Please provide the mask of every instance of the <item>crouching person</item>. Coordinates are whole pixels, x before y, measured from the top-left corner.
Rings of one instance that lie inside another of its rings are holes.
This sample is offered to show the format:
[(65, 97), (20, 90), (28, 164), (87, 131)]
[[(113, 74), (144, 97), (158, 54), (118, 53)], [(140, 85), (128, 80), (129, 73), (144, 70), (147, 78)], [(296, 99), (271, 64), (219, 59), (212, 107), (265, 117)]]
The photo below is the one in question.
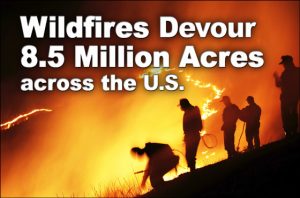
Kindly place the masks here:
[(168, 172), (173, 169), (177, 170), (176, 169), (176, 168), (179, 162), (179, 156), (175, 155), (174, 154), (171, 148), (168, 144), (152, 143), (146, 143), (144, 148), (143, 149), (136, 147), (132, 148), (131, 151), (132, 153), (137, 155), (141, 157), (141, 156), (146, 155), (149, 159), (148, 163), (144, 172), (144, 174), (141, 186), (144, 187), (149, 176), (150, 178), (150, 182), (153, 188), (156, 188), (160, 186), (164, 183), (163, 176)]

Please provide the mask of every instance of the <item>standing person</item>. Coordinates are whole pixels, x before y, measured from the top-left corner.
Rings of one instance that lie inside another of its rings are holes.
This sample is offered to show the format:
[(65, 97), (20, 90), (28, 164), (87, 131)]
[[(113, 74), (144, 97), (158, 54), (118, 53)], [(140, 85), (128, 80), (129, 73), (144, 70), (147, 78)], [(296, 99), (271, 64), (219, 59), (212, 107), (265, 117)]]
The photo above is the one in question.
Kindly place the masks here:
[(198, 106), (192, 106), (188, 100), (188, 99), (184, 98), (180, 100), (180, 106), (182, 111), (184, 111), (183, 120), (183, 127), (184, 135), (185, 149), (186, 153), (185, 154), (186, 160), (191, 172), (195, 171), (197, 150), (200, 140), (200, 133), (198, 133), (202, 130), (203, 126), (200, 111)]
[(253, 96), (248, 96), (247, 99), (246, 99), (249, 105), (247, 106), (241, 110), (239, 118), (243, 121), (246, 122), (246, 138), (248, 145), (248, 150), (253, 150), (253, 139), (254, 141), (254, 148), (256, 149), (260, 147), (259, 129), (260, 127), (261, 108), (255, 103), (254, 98)]
[(223, 124), (221, 128), (224, 132), (224, 142), (225, 150), (226, 150), (228, 154), (228, 158), (234, 157), (236, 153), (234, 142), (234, 136), (236, 128), (236, 123), (239, 116), (239, 108), (234, 104), (232, 104), (230, 98), (227, 96), (223, 96), (222, 100), (220, 101), (224, 103), (225, 107), (222, 114)]
[(131, 148), (131, 152), (139, 156), (147, 155), (149, 159), (148, 163), (144, 172), (144, 174), (141, 186), (144, 187), (148, 178), (149, 177), (150, 177), (150, 181), (153, 188), (155, 188), (159, 187), (164, 183), (163, 176), (168, 172), (173, 169), (176, 169), (177, 166), (179, 161), (179, 156), (175, 155), (174, 154), (171, 148), (168, 144), (154, 143), (149, 143), (146, 143), (144, 148), (142, 149), (137, 147)]
[(280, 77), (275, 71), (274, 75), (275, 81), (276, 86), (281, 89), (280, 102), (281, 100), (281, 114), (283, 125), (284, 130), (287, 138), (293, 135), (297, 132), (298, 124), (298, 112), (297, 108), (299, 99), (299, 77), (300, 69), (295, 66), (292, 56), (287, 55), (281, 57), (282, 61), (278, 64), (282, 64), (284, 66), (284, 70)]

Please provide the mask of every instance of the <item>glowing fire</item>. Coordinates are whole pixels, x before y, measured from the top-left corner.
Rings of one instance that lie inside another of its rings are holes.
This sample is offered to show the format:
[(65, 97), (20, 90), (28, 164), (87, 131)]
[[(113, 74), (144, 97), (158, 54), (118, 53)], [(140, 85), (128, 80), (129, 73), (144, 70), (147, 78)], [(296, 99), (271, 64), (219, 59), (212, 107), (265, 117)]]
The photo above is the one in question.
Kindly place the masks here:
[[(224, 88), (222, 89), (219, 88), (215, 85), (211, 83), (205, 83), (197, 79), (193, 79), (191, 75), (185, 75), (185, 78), (186, 82), (194, 86), (195, 87), (203, 89), (204, 88), (213, 90), (214, 96), (210, 97), (211, 98), (206, 98), (202, 106), (201, 107), (201, 116), (203, 120), (205, 120), (209, 117), (218, 112), (216, 109), (212, 108), (210, 108), (210, 106), (213, 101), (213, 100), (220, 99), (222, 95), (225, 90)], [(157, 75), (161, 74), (163, 72), (167, 72), (173, 70), (177, 70), (174, 68), (170, 69), (160, 68), (148, 68), (143, 74), (139, 75), (139, 78), (143, 78), (144, 75), (151, 75), (149, 76)], [(182, 70), (178, 70), (178, 73), (183, 73), (184, 75), (184, 71)]]
[(146, 70), (143, 74), (139, 75), (140, 80), (141, 79), (145, 76), (144, 75), (154, 76), (152, 75), (160, 74), (164, 71), (167, 72), (173, 70), (175, 70), (175, 68), (169, 69), (170, 68), (166, 68), (168, 69), (160, 67), (158, 68), (150, 68)]
[(211, 108), (210, 107), (210, 103), (211, 105), (212, 101), (220, 98), (225, 90), (223, 87), (223, 89), (219, 89), (217, 86), (210, 83), (206, 83), (199, 81), (201, 80), (193, 79), (190, 74), (185, 76), (186, 82), (192, 83), (192, 85), (198, 88), (209, 88), (213, 91), (214, 95), (212, 98), (207, 98), (203, 104), (201, 108), (202, 112), (202, 119), (205, 120), (212, 115), (218, 112), (216, 111), (218, 110)]
[(32, 111), (28, 113), (22, 114), (9, 121), (5, 123), (1, 124), (1, 130), (7, 130), (11, 128), (11, 127), (20, 123), (29, 119), (29, 115), (30, 116), (36, 113), (41, 112), (50, 112), (53, 110), (49, 109), (36, 109), (32, 110)]

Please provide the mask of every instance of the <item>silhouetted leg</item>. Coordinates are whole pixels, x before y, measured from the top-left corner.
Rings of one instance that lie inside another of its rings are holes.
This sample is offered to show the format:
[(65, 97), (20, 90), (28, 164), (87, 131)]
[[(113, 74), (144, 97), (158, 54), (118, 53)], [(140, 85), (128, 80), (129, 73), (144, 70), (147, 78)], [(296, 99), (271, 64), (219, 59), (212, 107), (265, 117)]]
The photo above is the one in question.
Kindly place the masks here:
[(230, 130), (225, 130), (224, 133), (224, 141), (225, 149), (227, 150), (228, 156), (229, 158), (234, 156), (236, 153), (234, 143), (234, 135), (235, 129), (228, 129)]
[(175, 169), (176, 171), (176, 168), (179, 162), (179, 156), (175, 155), (173, 156), (171, 156), (171, 157), (160, 160), (160, 162), (156, 170), (157, 174), (159, 174), (163, 176), (164, 175), (170, 171), (170, 170)]
[(191, 139), (192, 139), (190, 135), (185, 135), (185, 140), (184, 138), (185, 144), (185, 155), (188, 167), (191, 169), (193, 169), (190, 167), (193, 167), (194, 163), (192, 162), (196, 160), (194, 158), (193, 160), (192, 151), (192, 143)]
[(153, 174), (155, 175), (150, 175), (150, 181), (151, 185), (153, 188), (157, 188), (163, 184), (164, 183), (163, 176), (164, 175), (157, 175)]
[(297, 105), (297, 103), (285, 100), (282, 100), (281, 103), (281, 111), (283, 126), (285, 133), (286, 131), (286, 136), (289, 137), (295, 133), (296, 133), (298, 124)]
[(230, 150), (231, 156), (234, 156), (236, 154), (234, 142), (234, 135), (235, 129), (233, 130), (231, 130), (230, 137)]
[(253, 150), (253, 134), (251, 133), (253, 133), (250, 128), (251, 127), (246, 127), (246, 140), (248, 144), (248, 146), (247, 150)]
[(198, 132), (196, 133), (185, 135), (186, 153), (186, 158), (188, 166), (189, 167), (191, 171), (193, 171), (195, 170), (196, 156), (198, 145), (199, 145), (200, 137), (199, 133)]
[(297, 133), (298, 123), (298, 117), (297, 106), (298, 106), (296, 102), (295, 104), (291, 104), (290, 109), (290, 115), (289, 113), (290, 121), (290, 126), (292, 135), (295, 135)]
[(226, 152), (227, 150), (228, 158), (229, 158), (231, 154), (230, 151), (230, 147), (229, 134), (228, 130), (224, 130), (224, 145)]
[(283, 128), (285, 132), (287, 137), (289, 137), (289, 133), (288, 122), (288, 114), (286, 102), (283, 100), (281, 100), (281, 116), (282, 120)]
[(177, 174), (177, 166), (179, 162), (179, 158), (180, 160), (179, 156), (175, 155), (170, 160), (169, 164), (170, 163), (169, 169), (166, 171), (168, 172), (173, 169), (175, 169), (175, 170)]
[(260, 146), (259, 129), (259, 127), (256, 127), (254, 130), (254, 137), (253, 135), (254, 141), (255, 149), (258, 149)]
[(197, 140), (193, 139), (193, 136), (190, 136), (189, 139), (189, 141), (186, 152), (186, 157), (188, 166), (190, 169), (190, 171), (194, 171), (195, 169), (196, 158), (195, 158), (197, 150), (198, 144), (197, 145)]
[(254, 136), (255, 149), (258, 149), (260, 146), (260, 142), (259, 135), (258, 134)]

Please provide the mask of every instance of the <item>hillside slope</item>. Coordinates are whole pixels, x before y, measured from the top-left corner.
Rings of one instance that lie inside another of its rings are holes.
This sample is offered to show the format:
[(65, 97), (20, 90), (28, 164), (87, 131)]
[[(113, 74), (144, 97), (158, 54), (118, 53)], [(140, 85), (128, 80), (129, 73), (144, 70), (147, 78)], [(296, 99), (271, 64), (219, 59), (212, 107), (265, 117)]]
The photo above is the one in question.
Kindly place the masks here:
[(290, 139), (286, 139), (266, 145), (255, 151), (242, 154), (233, 159), (225, 160), (212, 165), (197, 169), (195, 173), (186, 173), (171, 181), (166, 182), (164, 186), (158, 189), (154, 189), (141, 197), (164, 197), (168, 196), (183, 197), (191, 196), (196, 197), (219, 197), (228, 195), (243, 196), (285, 196), (283, 197), (294, 195), (293, 197), (299, 195), (300, 181), (300, 134)]

